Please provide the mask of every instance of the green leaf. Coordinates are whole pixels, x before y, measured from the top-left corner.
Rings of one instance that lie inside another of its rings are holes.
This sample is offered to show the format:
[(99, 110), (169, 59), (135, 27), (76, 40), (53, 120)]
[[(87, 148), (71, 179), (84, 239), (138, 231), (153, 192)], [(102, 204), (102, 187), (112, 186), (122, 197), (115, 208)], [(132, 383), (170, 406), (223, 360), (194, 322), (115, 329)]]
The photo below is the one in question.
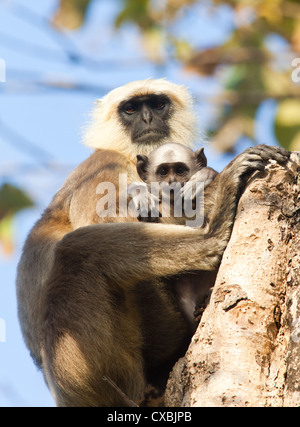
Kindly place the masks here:
[(4, 218), (5, 219), (0, 220), (0, 242), (4, 255), (10, 255), (13, 253), (14, 249), (14, 231), (13, 216), (9, 215)]
[(32, 207), (34, 204), (31, 198), (22, 190), (16, 187), (6, 183), (0, 189), (0, 220), (10, 215), (14, 215), (21, 210), (27, 208)]
[(16, 187), (6, 183), (0, 188), (0, 242), (2, 250), (5, 255), (11, 255), (14, 250), (14, 224), (13, 219), (15, 214), (23, 209), (28, 208), (33, 206), (34, 204), (31, 198), (22, 190)]
[(123, 0), (124, 7), (116, 19), (115, 24), (116, 28), (118, 28), (125, 23), (130, 22), (136, 24), (144, 30), (146, 30), (154, 26), (154, 22), (149, 15), (149, 0)]
[(275, 122), (275, 133), (278, 140), (281, 145), (285, 148), (294, 151), (300, 151), (300, 101), (296, 99), (287, 99), (279, 104)]

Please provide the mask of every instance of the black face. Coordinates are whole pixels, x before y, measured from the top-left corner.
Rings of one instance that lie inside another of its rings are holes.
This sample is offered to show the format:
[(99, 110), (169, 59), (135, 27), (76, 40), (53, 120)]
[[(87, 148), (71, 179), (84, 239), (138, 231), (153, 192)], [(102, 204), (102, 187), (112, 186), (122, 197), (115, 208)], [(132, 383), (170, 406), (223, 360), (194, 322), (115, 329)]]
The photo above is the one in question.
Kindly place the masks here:
[(158, 182), (162, 182), (162, 181), (171, 183), (174, 182), (179, 182), (183, 184), (185, 182), (190, 179), (190, 170), (186, 164), (179, 162), (175, 163), (167, 163), (159, 165), (156, 171), (156, 175), (157, 179)]
[(171, 116), (171, 111), (172, 107), (170, 99), (165, 95), (153, 95), (138, 96), (134, 97), (127, 101), (125, 101), (120, 104), (118, 109), (122, 124), (124, 125), (130, 134), (132, 142), (145, 144), (153, 142), (157, 142), (169, 136), (170, 130), (168, 123)]

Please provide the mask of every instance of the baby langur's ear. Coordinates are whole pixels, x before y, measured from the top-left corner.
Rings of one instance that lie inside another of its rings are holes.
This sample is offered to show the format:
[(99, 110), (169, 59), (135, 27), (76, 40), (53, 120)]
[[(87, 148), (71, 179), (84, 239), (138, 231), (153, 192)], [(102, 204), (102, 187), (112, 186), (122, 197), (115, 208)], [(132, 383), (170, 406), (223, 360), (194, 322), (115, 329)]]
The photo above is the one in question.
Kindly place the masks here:
[(137, 163), (136, 168), (137, 166), (137, 171), (141, 179), (145, 182), (147, 182), (147, 173), (149, 164), (149, 160), (147, 156), (145, 155), (137, 155)]
[(194, 152), (194, 155), (196, 159), (198, 165), (202, 168), (207, 166), (207, 159), (205, 154), (204, 153), (204, 147), (202, 147), (200, 148)]

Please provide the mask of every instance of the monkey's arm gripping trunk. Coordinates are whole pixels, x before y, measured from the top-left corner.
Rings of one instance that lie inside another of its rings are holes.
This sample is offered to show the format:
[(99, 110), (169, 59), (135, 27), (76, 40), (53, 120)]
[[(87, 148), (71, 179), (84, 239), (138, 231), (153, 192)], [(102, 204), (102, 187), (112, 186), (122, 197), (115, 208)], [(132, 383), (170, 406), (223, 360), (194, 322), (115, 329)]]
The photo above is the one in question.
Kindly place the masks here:
[[(68, 234), (57, 247), (56, 256), (60, 264), (66, 265), (66, 261), (70, 255), (75, 259), (83, 254), (88, 254), (82, 262), (82, 268), (84, 272), (92, 265), (97, 265), (99, 273), (104, 272), (106, 277), (120, 284), (134, 286), (137, 282), (150, 280), (156, 277), (164, 277), (194, 270), (213, 270), (218, 266), (229, 237), (225, 232), (223, 238), (209, 237), (203, 229), (194, 229), (182, 226), (158, 224), (131, 223), (133, 224), (101, 224), (82, 228)], [(127, 260), (132, 260), (130, 265), (134, 264), (134, 268), (129, 268)], [(189, 248), (187, 255), (183, 256), (185, 248)], [(112, 255), (114, 259), (114, 263), (109, 262)]]
[(299, 279), (300, 257), (299, 180), (300, 154), (295, 153), (285, 169), (272, 164), (268, 174), (252, 182), (240, 200), (232, 235), (224, 254), (211, 299), (185, 358), (173, 373), (167, 389), (167, 406), (300, 406), (300, 348), (299, 344), (300, 306), (300, 288)]
[[(281, 163), (286, 163), (289, 154), (283, 149), (261, 145), (247, 150), (229, 164), (206, 189), (204, 194), (205, 212), (207, 222), (204, 227), (195, 229), (173, 225), (166, 226), (162, 224), (100, 224), (81, 228), (66, 235), (57, 248), (56, 255), (56, 269), (59, 264), (65, 269), (68, 264), (67, 259), (80, 259), (84, 273), (95, 266), (99, 266), (99, 274), (105, 271), (105, 277), (118, 283), (131, 284), (159, 277), (174, 275), (192, 270), (216, 270), (218, 266), (230, 236), (240, 194), (247, 184), (247, 178), (253, 171), (264, 170), (266, 162), (273, 159)], [(135, 268), (128, 268), (132, 263), (134, 259)], [(110, 263), (113, 255), (114, 262)]]

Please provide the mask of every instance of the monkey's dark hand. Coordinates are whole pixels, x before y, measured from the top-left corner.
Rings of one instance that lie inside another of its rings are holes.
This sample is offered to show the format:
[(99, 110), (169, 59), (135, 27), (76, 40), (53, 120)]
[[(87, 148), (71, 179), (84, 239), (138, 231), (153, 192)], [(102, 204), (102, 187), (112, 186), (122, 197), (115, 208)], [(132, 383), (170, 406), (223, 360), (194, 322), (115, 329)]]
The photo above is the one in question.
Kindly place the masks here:
[(264, 171), (267, 164), (270, 160), (274, 160), (281, 164), (285, 164), (288, 160), (291, 153), (282, 148), (263, 145), (249, 148), (232, 160), (204, 191), (204, 201), (206, 212), (206, 227), (208, 231), (212, 236), (217, 235), (222, 236), (223, 249), (219, 252), (221, 256), (229, 240), (234, 221), (237, 207), (242, 193), (246, 187), (252, 173), (258, 171)]
[(285, 149), (280, 147), (270, 146), (262, 144), (251, 148), (245, 149), (244, 154), (256, 155), (260, 156), (264, 163), (268, 162), (270, 160), (276, 160), (278, 163), (283, 164), (289, 159), (291, 153)]
[(247, 178), (255, 171), (263, 171), (265, 167), (269, 160), (274, 160), (281, 164), (285, 164), (288, 160), (291, 153), (283, 148), (264, 145), (260, 145), (246, 149), (242, 154), (241, 154), (234, 159), (224, 170), (220, 175), (224, 175), (228, 174), (233, 178), (236, 184), (242, 189), (246, 182), (245, 178)]

